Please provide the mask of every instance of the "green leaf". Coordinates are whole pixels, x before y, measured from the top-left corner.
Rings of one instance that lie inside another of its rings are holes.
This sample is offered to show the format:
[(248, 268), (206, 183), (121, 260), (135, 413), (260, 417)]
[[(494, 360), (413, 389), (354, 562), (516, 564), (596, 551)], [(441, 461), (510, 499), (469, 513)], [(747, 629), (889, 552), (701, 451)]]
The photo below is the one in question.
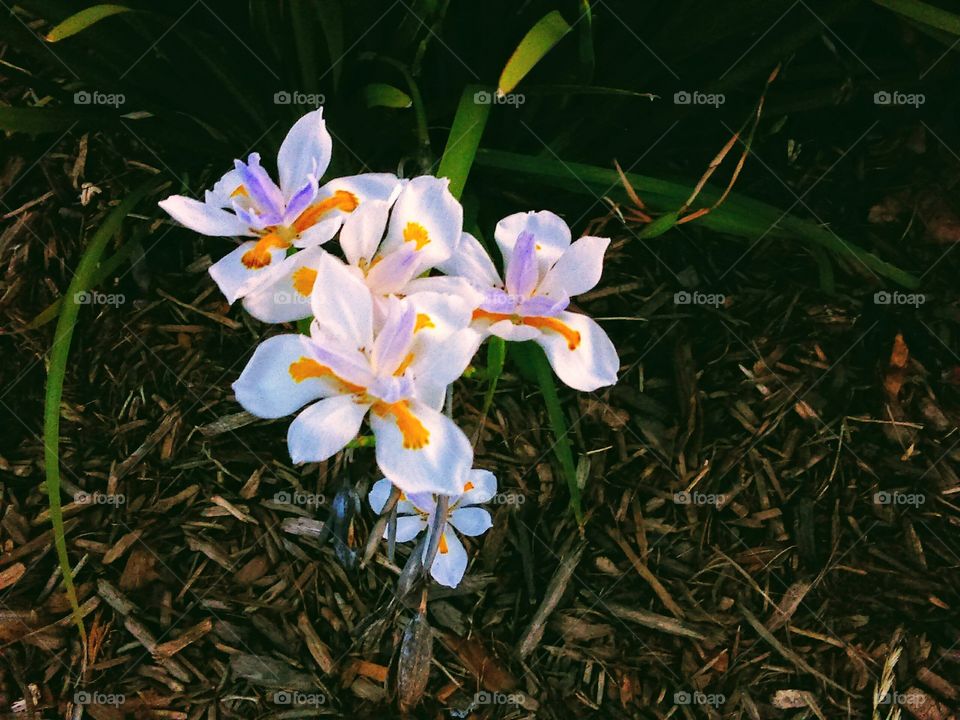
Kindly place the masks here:
[(90, 26), (108, 17), (115, 15), (132, 11), (132, 9), (124, 6), (112, 4), (99, 4), (80, 11), (69, 17), (54, 27), (44, 38), (49, 42), (57, 42), (81, 32)]
[(450, 179), (449, 190), (457, 200), (461, 197), (467, 178), (476, 156), (478, 147), (490, 113), (490, 104), (477, 100), (483, 95), (489, 96), (489, 91), (481, 85), (467, 85), (462, 93), (447, 142), (436, 175)]
[[(915, 276), (885, 261), (848, 240), (841, 239), (833, 231), (805, 219), (786, 214), (779, 208), (731, 192), (724, 204), (694, 222), (709, 229), (753, 240), (763, 236), (774, 238), (797, 238), (820, 246), (844, 258), (854, 258), (854, 265), (863, 265), (874, 273), (907, 288), (917, 288), (920, 282)], [(626, 196), (616, 170), (573, 162), (484, 149), (477, 154), (477, 164), (537, 178), (541, 182), (592, 196), (609, 195)], [(653, 209), (671, 212), (684, 203), (690, 193), (691, 186), (627, 172), (627, 180)], [(698, 197), (708, 205), (720, 196), (716, 190), (705, 188)]]
[(485, 394), (481, 417), (485, 419), (492, 404), (497, 385), (503, 371), (507, 352), (506, 342), (502, 338), (491, 336), (487, 348), (487, 360), (486, 373), (488, 384), (487, 390)]
[(44, 456), (47, 493), (55, 546), (62, 573), (65, 590), (72, 607), (75, 622), (86, 647), (86, 633), (77, 598), (67, 551), (60, 496), (61, 489), (59, 459), (60, 421), (62, 394), (72, 337), (80, 306), (77, 296), (90, 289), (97, 266), (108, 242), (119, 230), (123, 220), (157, 183), (150, 181), (127, 196), (108, 216), (93, 236), (78, 265), (66, 292), (65, 299), (55, 332), (49, 359), (44, 411)]
[(62, 132), (78, 121), (79, 117), (77, 113), (66, 109), (53, 107), (0, 107), (0, 130), (11, 132), (20, 132), (30, 134), (38, 134)]
[(367, 108), (380, 107), (403, 109), (411, 107), (413, 103), (409, 95), (395, 87), (384, 83), (372, 83), (365, 86), (364, 91), (364, 96)]
[(503, 94), (510, 93), (544, 56), (570, 31), (570, 27), (559, 12), (555, 10), (540, 19), (521, 41), (503, 69), (498, 84), (498, 93)]
[(532, 371), (543, 396), (554, 441), (552, 448), (567, 482), (570, 498), (569, 503), (578, 523), (582, 524), (583, 517), (581, 505), (580, 487), (566, 420), (559, 397), (553, 373), (545, 354), (540, 346), (533, 342), (514, 343), (515, 351), (520, 362)]
[(920, 22), (924, 24), (950, 33), (954, 35), (960, 35), (960, 16), (929, 4), (915, 0), (874, 0), (875, 3), (894, 11), (906, 17)]
[(670, 212), (661, 216), (649, 224), (639, 233), (639, 237), (644, 239), (657, 237), (675, 226), (679, 217), (677, 212)]

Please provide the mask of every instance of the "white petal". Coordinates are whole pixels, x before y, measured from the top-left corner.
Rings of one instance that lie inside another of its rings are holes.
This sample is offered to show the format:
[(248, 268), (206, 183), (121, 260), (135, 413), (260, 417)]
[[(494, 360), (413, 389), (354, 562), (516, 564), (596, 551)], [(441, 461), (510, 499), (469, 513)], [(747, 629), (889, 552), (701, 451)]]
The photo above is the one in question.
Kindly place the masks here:
[(388, 202), (380, 200), (368, 200), (360, 205), (344, 222), (340, 237), (340, 243), (349, 264), (358, 266), (361, 260), (369, 261), (373, 259), (385, 231), (390, 207)]
[(291, 366), (305, 358), (310, 359), (312, 354), (309, 338), (298, 334), (285, 334), (271, 337), (259, 345), (238, 379), (232, 385), (238, 401), (247, 411), (259, 417), (274, 418), (286, 416), (311, 401), (330, 394), (332, 390), (329, 382), (317, 377), (306, 377), (297, 382), (290, 370)]
[(224, 174), (215, 184), (212, 189), (205, 193), (207, 204), (214, 204), (222, 208), (231, 208), (233, 202), (234, 194), (242, 184), (242, 180), (238, 171), (234, 168)]
[[(468, 558), (463, 544), (454, 532), (448, 526), (443, 533), (446, 552), (438, 551), (430, 571), (435, 581), (442, 585), (453, 588), (457, 586), (462, 579), (468, 563)], [(428, 548), (429, 543), (425, 546), (424, 555)]]
[(322, 400), (312, 405), (300, 413), (289, 427), (287, 438), (289, 451), (293, 463), (316, 462), (326, 460), (344, 447), (357, 436), (363, 419), (367, 413), (369, 405), (356, 402), (353, 395), (339, 395)]
[(373, 485), (368, 493), (368, 500), (374, 512), (380, 515), (391, 493), (393, 486), (388, 479), (382, 478)]
[(590, 391), (616, 383), (619, 366), (619, 358), (611, 340), (599, 325), (589, 317), (576, 313), (562, 312), (557, 315), (558, 320), (579, 333), (581, 339), (575, 349), (571, 350), (567, 339), (558, 333), (544, 330), (536, 340), (543, 348), (556, 374), (569, 387), (583, 391)]
[(410, 296), (424, 292), (458, 296), (464, 299), (471, 309), (475, 309), (483, 302), (485, 294), (479, 291), (475, 285), (464, 277), (439, 275), (414, 278), (403, 289), (403, 294)]
[(503, 255), (504, 267), (508, 265), (517, 239), (521, 232), (526, 231), (533, 233), (540, 277), (544, 276), (548, 269), (554, 265), (571, 243), (571, 233), (569, 227), (560, 217), (549, 211), (515, 213), (497, 223), (495, 231), (495, 239)]
[(392, 210), (388, 232), (381, 248), (381, 252), (388, 252), (408, 243), (418, 251), (418, 273), (450, 258), (458, 246), (462, 231), (463, 210), (461, 206), (448, 190), (449, 180), (427, 176), (420, 176), (409, 181), (399, 194)]
[(207, 270), (227, 300), (231, 304), (256, 288), (271, 277), (270, 270), (278, 265), (286, 256), (286, 251), (281, 248), (270, 248), (270, 262), (262, 267), (249, 268), (243, 262), (244, 255), (256, 246), (257, 241), (247, 241), (212, 265)]
[(537, 291), (537, 295), (548, 295), (554, 297), (573, 297), (591, 290), (599, 281), (601, 276), (604, 256), (610, 242), (609, 238), (585, 236), (572, 243), (552, 268), (548, 271)]
[[(339, 192), (349, 193), (355, 204), (354, 211), (369, 201), (382, 201), (392, 204), (404, 182), (390, 173), (367, 173), (333, 179), (319, 189), (316, 196), (316, 202), (320, 203), (333, 197)], [(295, 247), (307, 247), (328, 241), (340, 230), (345, 220), (352, 213), (335, 206), (327, 211), (315, 224), (303, 231), (294, 241)]]
[(464, 492), (458, 503), (459, 508), (472, 505), (478, 505), (487, 502), (495, 496), (497, 492), (497, 481), (493, 473), (487, 470), (479, 469), (472, 469), (468, 477), (468, 483), (473, 486)]
[(462, 534), (468, 536), (478, 536), (482, 534), (492, 527), (492, 519), (488, 511), (479, 507), (459, 507), (452, 512), (449, 521), (454, 528)]
[(322, 114), (323, 108), (304, 114), (291, 128), (280, 147), (277, 160), (281, 190), (285, 201), (289, 201), (292, 197), (304, 184), (311, 175), (315, 178), (321, 178), (329, 165), (332, 149), (332, 138), (326, 129)]
[(253, 235), (248, 225), (234, 214), (212, 204), (201, 202), (184, 196), (174, 195), (159, 202), (158, 205), (179, 223), (201, 234), (211, 236), (246, 236)]
[[(396, 542), (409, 542), (418, 536), (427, 526), (427, 521), (418, 515), (398, 515), (396, 529)], [(383, 539), (389, 538), (389, 526), (384, 530)]]
[(461, 377), (471, 362), (484, 338), (483, 334), (471, 328), (464, 328), (439, 342), (427, 345), (425, 350), (413, 349), (414, 359), (411, 364), (417, 396), (431, 407), (439, 409), (442, 405), (447, 386)]
[(325, 332), (343, 340), (351, 342), (354, 350), (362, 347), (371, 349), (373, 340), (373, 303), (370, 291), (357, 270), (346, 265), (330, 254), (326, 254), (319, 260), (312, 298), (312, 310), (317, 322)]
[[(452, 420), (417, 400), (402, 401), (392, 413), (383, 407), (375, 407), (370, 416), (370, 422), (376, 437), (376, 456), (379, 467), (386, 477), (408, 494), (426, 492), (457, 495), (462, 491), (467, 474), (472, 466), (473, 452), (468, 439)], [(399, 429), (397, 417), (398, 412), (404, 430)]]
[(326, 251), (319, 247), (314, 247), (296, 253), (282, 260), (270, 273), (269, 277), (243, 298), (243, 304), (248, 313), (262, 322), (273, 323), (291, 322), (312, 316), (311, 292), (314, 285), (318, 263)]
[[(537, 329), (523, 325), (517, 325), (509, 320), (501, 320), (489, 325), (486, 329), (487, 332), (508, 341), (517, 342), (532, 340), (539, 338), (542, 332)], [(482, 320), (476, 323), (477, 328), (482, 330), (484, 326)]]
[(503, 283), (490, 256), (478, 240), (471, 234), (463, 232), (456, 252), (449, 259), (437, 265), (440, 270), (448, 275), (460, 276), (482, 287), (502, 287)]

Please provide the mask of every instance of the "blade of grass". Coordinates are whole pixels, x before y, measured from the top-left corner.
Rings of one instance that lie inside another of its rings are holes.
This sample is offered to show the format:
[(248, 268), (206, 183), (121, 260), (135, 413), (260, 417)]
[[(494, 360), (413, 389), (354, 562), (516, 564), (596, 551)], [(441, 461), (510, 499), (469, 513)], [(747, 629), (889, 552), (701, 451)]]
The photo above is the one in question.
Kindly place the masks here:
[(877, 4), (894, 11), (906, 17), (955, 35), (960, 35), (960, 17), (956, 14), (917, 0), (872, 0)]
[(64, 296), (65, 300), (56, 328), (50, 353), (44, 412), (44, 453), (46, 485), (55, 546), (62, 574), (66, 594), (73, 609), (73, 616), (83, 641), (84, 653), (86, 653), (86, 633), (74, 585), (67, 549), (60, 497), (61, 490), (59, 460), (60, 421), (62, 393), (73, 332), (81, 305), (76, 301), (77, 295), (89, 289), (98, 264), (108, 242), (119, 230), (123, 220), (157, 183), (152, 181), (134, 191), (112, 210), (92, 238), (80, 261)]
[[(133, 240), (125, 245), (113, 255), (97, 267), (93, 272), (90, 279), (90, 287), (96, 287), (109, 277), (129, 258), (135, 254), (138, 250), (142, 250), (142, 246), (138, 240)], [(64, 298), (62, 297), (52, 303), (39, 314), (27, 325), (26, 329), (31, 330), (46, 324), (58, 316), (63, 305)]]
[(498, 93), (504, 95), (512, 91), (519, 83), (554, 46), (570, 31), (570, 27), (559, 12), (554, 10), (540, 19), (522, 39), (502, 71), (498, 84)]
[(477, 97), (482, 93), (489, 95), (489, 90), (479, 85), (467, 85), (462, 93), (447, 142), (436, 175), (450, 179), (449, 189), (455, 198), (460, 199), (476, 155), (478, 147), (490, 113), (491, 104), (479, 102)]
[(99, 4), (87, 8), (72, 15), (57, 25), (44, 38), (51, 43), (57, 42), (81, 32), (90, 26), (108, 17), (121, 13), (132, 12), (132, 9), (124, 6), (112, 4)]
[(413, 103), (409, 95), (394, 86), (382, 83), (370, 83), (364, 87), (364, 97), (367, 108), (380, 107), (398, 109), (405, 109), (411, 107)]
[[(732, 192), (717, 210), (698, 219), (698, 223), (709, 229), (750, 239), (766, 236), (773, 238), (797, 238), (820, 246), (842, 257), (852, 256), (873, 272), (906, 288), (917, 288), (920, 282), (915, 276), (889, 263), (851, 242), (841, 239), (831, 231), (807, 220), (790, 215), (768, 204)], [(536, 177), (539, 181), (579, 193), (625, 195), (616, 170), (584, 164), (484, 149), (477, 154), (478, 165)], [(642, 194), (647, 203), (659, 210), (669, 211), (686, 200), (690, 192), (688, 186), (627, 172), (629, 183)], [(721, 196), (718, 192), (706, 187), (699, 197), (706, 202), (713, 202)]]
[(535, 377), (543, 396), (549, 422), (555, 441), (552, 449), (560, 465), (566, 480), (570, 496), (569, 504), (578, 523), (582, 525), (583, 517), (579, 484), (577, 480), (577, 472), (571, 444), (568, 437), (569, 431), (557, 390), (556, 382), (551, 368), (544, 352), (537, 343), (529, 342), (514, 344), (515, 354), (519, 362)]

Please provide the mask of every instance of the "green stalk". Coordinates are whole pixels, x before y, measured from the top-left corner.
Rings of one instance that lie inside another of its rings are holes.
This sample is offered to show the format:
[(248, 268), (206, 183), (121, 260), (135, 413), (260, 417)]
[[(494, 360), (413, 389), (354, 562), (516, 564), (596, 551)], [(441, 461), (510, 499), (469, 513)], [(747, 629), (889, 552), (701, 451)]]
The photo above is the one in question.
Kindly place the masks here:
[(134, 191), (112, 210), (95, 234), (81, 259), (65, 294), (50, 353), (44, 412), (44, 450), (46, 485), (55, 546), (62, 574), (66, 593), (73, 610), (73, 615), (86, 651), (87, 637), (77, 597), (67, 550), (60, 496), (61, 489), (59, 459), (60, 421), (62, 393), (73, 332), (80, 307), (76, 296), (92, 288), (98, 263), (109, 241), (118, 231), (123, 220), (156, 184), (154, 180)]

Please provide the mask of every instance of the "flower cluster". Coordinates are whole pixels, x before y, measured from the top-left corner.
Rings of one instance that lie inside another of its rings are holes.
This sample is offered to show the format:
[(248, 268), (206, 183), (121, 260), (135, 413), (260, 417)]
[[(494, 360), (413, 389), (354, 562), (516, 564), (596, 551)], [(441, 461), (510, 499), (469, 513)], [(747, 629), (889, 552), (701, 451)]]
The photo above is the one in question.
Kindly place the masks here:
[[(278, 184), (264, 169), (256, 152), (234, 166), (199, 200), (174, 195), (159, 203), (176, 221), (204, 235), (250, 237), (210, 268), (210, 274), (230, 303), (240, 300), (251, 316), (271, 324), (312, 318), (309, 334), (278, 334), (261, 343), (233, 386), (239, 404), (257, 417), (276, 418), (299, 412), (289, 427), (287, 441), (293, 463), (327, 460), (357, 437), (365, 418), (375, 437), (377, 464), (385, 477), (371, 489), (370, 504), (380, 513), (393, 485), (401, 491), (397, 540), (410, 540), (431, 523), (439, 494), (451, 497), (432, 577), (444, 585), (457, 586), (467, 565), (466, 551), (452, 528), (467, 536), (479, 535), (491, 526), (489, 513), (474, 506), (495, 496), (497, 482), (490, 472), (473, 469), (473, 448), (463, 431), (441, 410), (448, 386), (463, 374), (484, 339), (492, 334), (508, 341), (535, 341), (542, 347), (559, 378), (572, 388), (587, 391), (615, 383), (620, 361), (611, 340), (591, 318), (567, 310), (571, 297), (588, 291), (599, 282), (608, 238), (584, 237), (572, 243), (570, 230), (561, 218), (547, 211), (514, 214), (499, 221), (493, 235), (504, 262), (502, 275), (480, 241), (463, 231), (463, 209), (448, 189), (448, 180), (429, 176), (404, 179), (385, 173), (369, 173), (320, 182), (329, 164), (332, 142), (319, 109), (297, 120), (283, 142), (277, 158)], [(340, 252), (330, 252), (328, 243), (337, 238)]]

